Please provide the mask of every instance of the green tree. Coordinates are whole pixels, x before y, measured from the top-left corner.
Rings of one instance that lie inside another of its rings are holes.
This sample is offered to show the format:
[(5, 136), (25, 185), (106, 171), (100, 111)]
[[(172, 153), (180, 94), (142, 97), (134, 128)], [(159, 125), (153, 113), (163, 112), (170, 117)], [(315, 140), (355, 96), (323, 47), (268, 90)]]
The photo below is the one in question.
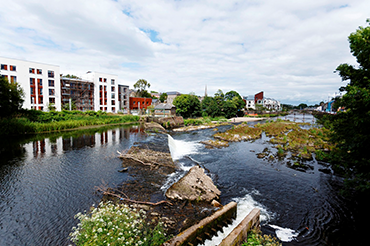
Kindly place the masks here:
[(146, 88), (150, 88), (151, 85), (147, 81), (143, 79), (139, 79), (133, 86), (136, 90), (137, 88), (136, 96), (139, 97), (145, 97), (150, 98), (151, 96), (151, 95), (146, 89)]
[(168, 96), (167, 93), (162, 93), (160, 96), (159, 100), (163, 103), (165, 101), (166, 101)]
[(217, 103), (216, 99), (215, 98), (206, 96), (203, 100), (202, 99), (201, 106), (202, 110), (205, 115), (212, 117), (222, 116), (223, 115), (221, 109)]
[(234, 111), (230, 112), (230, 116), (233, 117), (236, 115), (241, 116), (243, 116), (243, 109), (244, 109), (246, 104), (238, 92), (234, 91), (230, 91), (226, 93), (225, 96), (226, 101), (228, 101), (232, 104), (235, 105), (229, 109), (233, 108), (233, 110)]
[[(359, 190), (369, 190), (370, 186), (370, 160), (368, 153), (370, 142), (370, 47), (370, 26), (366, 27), (360, 27), (354, 32), (349, 35), (349, 39), (351, 53), (356, 57), (358, 63), (358, 67), (347, 64), (341, 64), (336, 68), (343, 81), (350, 81), (347, 85), (339, 89), (346, 92), (342, 98), (336, 100), (336, 106), (346, 109), (331, 118), (333, 131), (332, 140), (336, 143), (339, 150), (340, 158), (339, 164), (334, 166), (345, 172), (347, 179), (347, 184), (354, 186)], [(369, 18), (366, 22), (370, 23)]]
[(196, 117), (201, 115), (201, 105), (199, 99), (194, 95), (184, 94), (179, 96), (178, 96), (174, 99), (173, 103), (176, 108), (176, 113), (186, 118), (192, 117)]
[(24, 101), (23, 96), (24, 98), (24, 93), (22, 89), (18, 83), (9, 83), (7, 79), (1, 76), (0, 77), (0, 117), (5, 117), (12, 116), (12, 115), (20, 110), (22, 106)]

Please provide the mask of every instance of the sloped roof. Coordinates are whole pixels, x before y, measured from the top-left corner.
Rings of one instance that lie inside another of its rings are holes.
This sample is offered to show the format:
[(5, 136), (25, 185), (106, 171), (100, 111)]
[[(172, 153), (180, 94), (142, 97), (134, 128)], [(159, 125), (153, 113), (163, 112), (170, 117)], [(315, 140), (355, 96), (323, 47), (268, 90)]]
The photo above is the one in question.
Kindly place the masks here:
[(163, 109), (168, 110), (173, 109), (171, 108), (175, 108), (176, 107), (172, 104), (168, 103), (162, 103), (158, 104), (158, 105), (154, 107), (154, 109), (163, 110)]

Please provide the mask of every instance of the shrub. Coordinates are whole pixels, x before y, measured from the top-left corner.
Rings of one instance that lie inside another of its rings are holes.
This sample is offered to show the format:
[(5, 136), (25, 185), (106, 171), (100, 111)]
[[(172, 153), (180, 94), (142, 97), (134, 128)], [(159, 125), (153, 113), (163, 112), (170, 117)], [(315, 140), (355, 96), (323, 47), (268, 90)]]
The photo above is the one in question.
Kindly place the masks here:
[(72, 228), (72, 233), (70, 233), (71, 241), (78, 245), (144, 245), (154, 245), (152, 246), (160, 245), (166, 241), (167, 237), (160, 222), (156, 225), (154, 229), (150, 230), (149, 226), (145, 222), (145, 211), (141, 210), (139, 211), (126, 205), (118, 204), (114, 204), (110, 202), (105, 203), (101, 202), (98, 207), (92, 207), (92, 210), (86, 214), (79, 213), (74, 217), (79, 219), (80, 221), (77, 226)]
[(281, 246), (280, 242), (274, 237), (267, 235), (262, 235), (260, 230), (253, 229), (255, 230), (251, 230), (247, 237), (247, 242), (243, 243), (242, 246)]

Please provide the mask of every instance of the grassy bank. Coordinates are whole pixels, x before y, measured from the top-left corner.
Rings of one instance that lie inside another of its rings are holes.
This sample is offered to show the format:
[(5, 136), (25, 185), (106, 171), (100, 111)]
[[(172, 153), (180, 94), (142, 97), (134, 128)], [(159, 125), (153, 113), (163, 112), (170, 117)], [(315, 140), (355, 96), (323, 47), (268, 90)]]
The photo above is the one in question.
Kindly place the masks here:
[(51, 132), (56, 132), (65, 130), (98, 125), (118, 124), (138, 122), (139, 116), (112, 114), (108, 114), (104, 112), (87, 111), (87, 112), (76, 111), (46, 112), (31, 110), (24, 110), (14, 118), (6, 118), (0, 119), (0, 135), (16, 135), (32, 133)]
[(192, 118), (184, 119), (184, 125), (187, 126), (193, 126), (202, 125), (211, 124), (216, 121), (219, 122), (227, 122), (227, 119), (224, 117), (217, 117), (213, 118), (209, 117), (203, 117), (199, 118)]

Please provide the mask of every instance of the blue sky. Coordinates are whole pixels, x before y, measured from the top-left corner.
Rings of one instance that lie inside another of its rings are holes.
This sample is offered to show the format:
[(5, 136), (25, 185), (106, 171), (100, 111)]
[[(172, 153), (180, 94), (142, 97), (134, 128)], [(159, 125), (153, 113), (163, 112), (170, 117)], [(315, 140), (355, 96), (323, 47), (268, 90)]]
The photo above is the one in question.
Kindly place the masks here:
[(347, 37), (360, 26), (366, 26), (366, 19), (370, 17), (370, 1), (358, 0), (286, 1), (264, 0), (190, 0), (184, 1), (162, 0), (151, 1), (135, 0), (96, 0), (92, 1), (78, 0), (51, 1), (41, 0), (26, 1), (22, 0), (0, 1), (0, 56), (60, 65), (61, 73), (81, 75), (88, 71), (96, 71), (119, 75), (119, 83), (131, 86), (139, 79), (147, 79), (153, 87), (149, 88), (160, 92), (173, 91), (203, 95), (206, 84), (208, 94), (213, 95), (219, 88), (225, 92), (235, 90), (245, 97), (263, 90), (266, 97), (272, 97), (284, 103), (298, 104), (302, 102), (312, 104), (327, 100), (344, 84), (338, 75), (333, 72), (340, 63), (357, 64), (350, 52)]

